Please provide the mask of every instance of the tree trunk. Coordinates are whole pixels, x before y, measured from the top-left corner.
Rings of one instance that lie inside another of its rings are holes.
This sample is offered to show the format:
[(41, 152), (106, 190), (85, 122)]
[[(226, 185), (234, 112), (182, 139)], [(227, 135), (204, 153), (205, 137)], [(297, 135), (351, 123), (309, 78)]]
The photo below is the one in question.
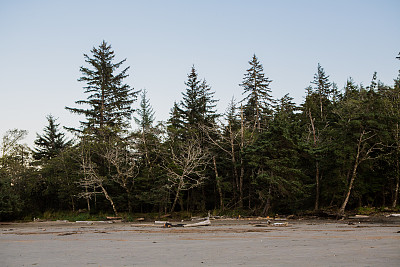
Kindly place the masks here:
[(217, 187), (220, 199), (220, 209), (223, 210), (224, 210), (223, 196), (222, 191), (220, 177), (219, 177), (217, 169), (215, 156), (213, 156), (213, 160), (215, 175), (216, 177)]
[(132, 199), (130, 190), (127, 188), (125, 188), (125, 189), (127, 193), (128, 208), (128, 212), (131, 213), (132, 213), (132, 205), (131, 201)]
[(270, 209), (271, 203), (270, 204), (271, 196), (271, 185), (269, 185), (267, 200), (265, 205), (264, 208), (262, 215), (265, 217), (268, 216), (268, 213)]
[(73, 196), (70, 196), (71, 198), (72, 211), (74, 212), (75, 210), (75, 204)]
[(104, 187), (101, 184), (100, 186), (106, 198), (110, 203), (112, 206), (115, 216), (118, 216), (118, 211), (117, 213), (116, 207), (112, 199), (108, 194)]
[(315, 178), (316, 184), (316, 190), (315, 201), (315, 205), (314, 210), (319, 210), (319, 204), (320, 188), (320, 184), (319, 169), (319, 165), (317, 160), (316, 165), (316, 174)]
[(363, 136), (364, 136), (365, 132), (363, 131), (360, 135), (360, 136), (357, 147), (357, 152), (355, 160), (351, 178), (346, 195), (344, 202), (343, 202), (339, 211), (339, 215), (344, 215), (345, 209), (350, 197), (351, 191), (353, 187), (354, 182), (356, 177), (358, 165), (359, 165), (360, 161), (361, 148)]
[[(241, 169), (239, 181), (239, 207), (242, 208), (243, 206), (243, 188), (244, 170), (243, 162), (243, 158), (241, 155), (240, 161)], [(243, 151), (244, 145), (244, 120), (243, 107), (241, 107), (241, 142), (240, 147), (241, 145), (241, 151)]]
[[(319, 167), (319, 163), (317, 159), (316, 161), (316, 174), (315, 176), (316, 188), (315, 203), (314, 210), (318, 210), (319, 209), (319, 205), (320, 187), (320, 180)], [(318, 147), (317, 146), (317, 141), (316, 132), (314, 124), (314, 120), (312, 117), (311, 110), (309, 110), (309, 116), (312, 129), (313, 136), (313, 140), (314, 148)], [(321, 117), (322, 115), (322, 103), (321, 105)]]
[(234, 195), (234, 199), (236, 199), (236, 193), (239, 188), (239, 183), (237, 170), (236, 165), (236, 161), (234, 143), (234, 137), (233, 132), (231, 127), (231, 123), (229, 122), (230, 139), (231, 151), (231, 157), (232, 167), (233, 179), (234, 189), (233, 191)]
[(176, 194), (173, 204), (171, 208), (171, 212), (173, 212), (175, 208), (177, 201), (178, 200), (181, 188), (181, 183), (179, 183)]
[[(353, 170), (351, 179), (349, 185), (344, 202), (343, 202), (339, 211), (339, 215), (343, 215), (347, 204), (349, 200), (351, 192), (356, 176), (358, 164), (358, 160), (357, 158), (353, 169)], [(358, 159), (358, 154), (357, 157)]]
[(239, 160), (241, 161), (241, 169), (239, 183), (239, 207), (242, 208), (243, 206), (243, 186), (244, 172), (243, 159)]
[(395, 187), (393, 201), (392, 206), (394, 209), (397, 205), (397, 202), (399, 194), (400, 178), (399, 158), (399, 156), (397, 152), (396, 165), (396, 183)]
[(395, 187), (393, 201), (392, 206), (394, 209), (397, 205), (398, 198), (399, 194), (400, 178), (400, 174), (399, 153), (400, 150), (399, 129), (400, 131), (398, 122), (396, 125), (396, 139), (397, 143), (396, 160), (396, 182)]

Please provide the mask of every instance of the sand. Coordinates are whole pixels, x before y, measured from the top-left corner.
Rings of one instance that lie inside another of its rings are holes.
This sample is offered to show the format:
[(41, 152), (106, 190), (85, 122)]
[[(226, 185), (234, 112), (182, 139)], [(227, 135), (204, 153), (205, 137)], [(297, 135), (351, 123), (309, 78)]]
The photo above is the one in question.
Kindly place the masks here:
[(374, 222), (314, 220), (289, 220), (287, 226), (276, 226), (266, 225), (264, 221), (240, 220), (213, 220), (211, 226), (187, 228), (163, 228), (150, 222), (142, 223), (116, 223), (96, 222), (92, 223), (58, 222), (0, 223), (0, 266), (400, 266), (400, 222), (398, 218), (384, 223)]

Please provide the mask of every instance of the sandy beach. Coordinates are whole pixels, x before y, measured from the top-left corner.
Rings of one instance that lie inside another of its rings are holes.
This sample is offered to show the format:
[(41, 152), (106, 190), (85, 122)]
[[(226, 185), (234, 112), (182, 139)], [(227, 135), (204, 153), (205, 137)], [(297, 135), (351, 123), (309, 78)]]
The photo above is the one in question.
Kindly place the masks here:
[(135, 223), (111, 222), (58, 222), (0, 223), (0, 266), (400, 266), (400, 223), (398, 217), (384, 222), (367, 222), (360, 220), (343, 221), (327, 220), (288, 220), (285, 224), (269, 225), (263, 220), (213, 220), (209, 226), (187, 228), (180, 227), (164, 228), (151, 222)]

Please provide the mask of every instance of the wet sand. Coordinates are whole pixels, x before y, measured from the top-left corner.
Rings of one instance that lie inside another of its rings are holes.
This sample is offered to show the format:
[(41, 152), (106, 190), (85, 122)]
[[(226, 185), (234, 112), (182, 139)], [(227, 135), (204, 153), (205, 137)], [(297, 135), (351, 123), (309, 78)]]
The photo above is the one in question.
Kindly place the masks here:
[(188, 228), (166, 228), (150, 223), (106, 223), (96, 222), (92, 223), (44, 222), (20, 223), (0, 223), (0, 266), (400, 266), (400, 224), (398, 220), (387, 223), (348, 221), (288, 221), (288, 226), (269, 226), (260, 221), (238, 220), (213, 220), (211, 226)]

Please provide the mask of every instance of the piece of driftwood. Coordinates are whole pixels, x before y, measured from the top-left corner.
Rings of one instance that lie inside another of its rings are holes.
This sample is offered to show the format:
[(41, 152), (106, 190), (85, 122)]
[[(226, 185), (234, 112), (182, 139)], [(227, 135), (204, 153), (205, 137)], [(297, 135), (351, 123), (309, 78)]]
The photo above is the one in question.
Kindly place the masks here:
[(156, 221), (153, 223), (158, 224), (164, 224), (169, 222), (167, 221)]
[(185, 224), (184, 227), (194, 227), (203, 226), (207, 226), (211, 225), (211, 223), (209, 219), (205, 219), (207, 220), (195, 223), (189, 224)]
[(120, 220), (123, 218), (121, 217), (113, 217), (109, 216), (105, 218), (108, 220)]
[(277, 226), (281, 227), (284, 226), (288, 226), (288, 223), (286, 222), (282, 223), (272, 223), (272, 226)]
[(166, 222), (163, 226), (163, 228), (179, 227), (184, 227), (184, 224), (172, 224), (168, 222)]

